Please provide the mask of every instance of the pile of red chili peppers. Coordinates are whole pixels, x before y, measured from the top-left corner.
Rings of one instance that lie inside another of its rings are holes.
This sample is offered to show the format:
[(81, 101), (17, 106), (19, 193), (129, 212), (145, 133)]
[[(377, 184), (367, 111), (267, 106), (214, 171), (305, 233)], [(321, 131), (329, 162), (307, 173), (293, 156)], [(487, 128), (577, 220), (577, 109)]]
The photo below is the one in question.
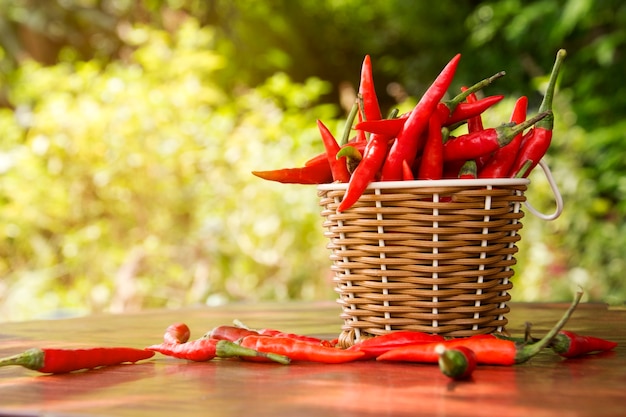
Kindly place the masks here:
[[(444, 100), (455, 74), (461, 55), (455, 55), (443, 69), (410, 112), (399, 116), (392, 112), (390, 117), (383, 119), (374, 86), (371, 58), (366, 56), (362, 65), (357, 100), (348, 118), (342, 138), (339, 142), (321, 121), (317, 121), (325, 151), (307, 161), (304, 166), (266, 171), (253, 171), (254, 175), (264, 179), (283, 183), (316, 184), (335, 182), (349, 183), (338, 211), (348, 210), (360, 197), (369, 184), (374, 181), (432, 180), (458, 178), (515, 178), (526, 177), (545, 155), (551, 143), (554, 119), (552, 105), (557, 79), (567, 51), (560, 49), (557, 54), (544, 97), (536, 115), (527, 118), (528, 97), (522, 96), (516, 102), (509, 121), (497, 127), (483, 127), (482, 113), (502, 100), (502, 94), (477, 98), (477, 93), (505, 74), (500, 72), (469, 87), (464, 87), (460, 93), (450, 100)], [(467, 131), (455, 136), (456, 128), (467, 124)], [(353, 130), (357, 135), (349, 139)]]
[(500, 334), (478, 335), (468, 337), (447, 339), (442, 336), (415, 331), (397, 331), (364, 339), (346, 349), (338, 347), (337, 340), (330, 340), (271, 329), (251, 329), (239, 323), (217, 326), (198, 339), (190, 340), (190, 329), (185, 323), (175, 323), (166, 328), (162, 342), (141, 349), (126, 347), (101, 347), (76, 349), (36, 348), (0, 360), (0, 366), (18, 365), (44, 373), (65, 373), (136, 362), (152, 358), (157, 352), (170, 357), (196, 362), (207, 362), (216, 358), (285, 364), (296, 362), (314, 362), (322, 364), (337, 364), (367, 360), (437, 364), (444, 375), (454, 379), (468, 379), (479, 365), (512, 365), (526, 362), (547, 347), (564, 358), (574, 358), (592, 353), (611, 351), (618, 343), (596, 337), (586, 336), (562, 329), (580, 300), (582, 293), (578, 293), (573, 303), (556, 325), (542, 339), (533, 339), (528, 336), (518, 339)]

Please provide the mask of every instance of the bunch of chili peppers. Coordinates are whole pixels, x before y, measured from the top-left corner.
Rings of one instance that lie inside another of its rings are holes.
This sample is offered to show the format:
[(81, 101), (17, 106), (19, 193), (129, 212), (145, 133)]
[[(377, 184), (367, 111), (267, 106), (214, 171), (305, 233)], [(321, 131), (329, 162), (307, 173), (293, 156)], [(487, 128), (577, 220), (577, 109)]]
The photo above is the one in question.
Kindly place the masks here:
[[(265, 171), (253, 171), (253, 174), (263, 179), (285, 183), (316, 184), (335, 182), (349, 183), (338, 211), (348, 210), (357, 200), (372, 181), (433, 180), (456, 178), (501, 178), (526, 177), (545, 155), (551, 142), (554, 119), (552, 105), (557, 79), (567, 51), (560, 49), (557, 54), (544, 97), (536, 115), (527, 118), (528, 99), (523, 95), (516, 102), (509, 121), (497, 127), (484, 127), (481, 116), (488, 109), (503, 99), (502, 95), (487, 96), (479, 99), (477, 93), (505, 74), (500, 72), (464, 89), (451, 100), (443, 100), (452, 82), (461, 57), (458, 53), (448, 63), (425, 92), (415, 107), (406, 114), (398, 116), (393, 111), (390, 117), (383, 119), (374, 86), (371, 58), (367, 55), (362, 64), (359, 88), (356, 102), (347, 120), (344, 133), (339, 142), (320, 120), (317, 125), (326, 151), (306, 161), (305, 166)], [(467, 124), (467, 132), (455, 136), (456, 129), (463, 124)], [(349, 139), (354, 129), (357, 135)]]
[(251, 329), (237, 321), (232, 325), (219, 325), (197, 340), (190, 340), (190, 329), (185, 323), (175, 323), (167, 327), (162, 342), (140, 349), (125, 347), (100, 347), (75, 349), (35, 348), (0, 360), (0, 366), (18, 365), (44, 373), (65, 373), (127, 363), (133, 363), (151, 358), (158, 352), (167, 356), (197, 362), (209, 361), (215, 358), (237, 358), (249, 361), (273, 362), (284, 364), (303, 361), (325, 364), (336, 364), (367, 360), (428, 363), (438, 364), (442, 374), (454, 379), (469, 379), (478, 365), (512, 365), (526, 362), (545, 348), (549, 348), (564, 358), (574, 358), (592, 353), (609, 351), (618, 346), (615, 342), (596, 337), (581, 335), (563, 329), (583, 294), (579, 293), (571, 306), (555, 326), (542, 339), (534, 339), (527, 334), (524, 338), (518, 339), (500, 334), (478, 335), (468, 337), (448, 339), (443, 336), (416, 331), (397, 331), (364, 339), (344, 350), (337, 346), (337, 340), (327, 340), (308, 335), (296, 334), (273, 329)]

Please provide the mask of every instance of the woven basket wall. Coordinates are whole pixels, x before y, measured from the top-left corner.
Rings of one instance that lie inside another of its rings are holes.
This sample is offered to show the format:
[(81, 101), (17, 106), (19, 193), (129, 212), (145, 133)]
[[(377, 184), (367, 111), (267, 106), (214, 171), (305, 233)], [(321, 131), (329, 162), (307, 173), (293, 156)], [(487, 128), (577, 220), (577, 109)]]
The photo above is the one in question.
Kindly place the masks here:
[(507, 323), (505, 315), (509, 310), (512, 271), (524, 214), (522, 208), (528, 183), (528, 179), (497, 179), (493, 180), (460, 180), (385, 182), (372, 183), (354, 207), (341, 213), (335, 211), (346, 190), (346, 184), (326, 184), (318, 186), (325, 233), (328, 238), (335, 284), (344, 322), (339, 340), (342, 346), (347, 347), (364, 338), (400, 330), (415, 330), (457, 337), (501, 331)]

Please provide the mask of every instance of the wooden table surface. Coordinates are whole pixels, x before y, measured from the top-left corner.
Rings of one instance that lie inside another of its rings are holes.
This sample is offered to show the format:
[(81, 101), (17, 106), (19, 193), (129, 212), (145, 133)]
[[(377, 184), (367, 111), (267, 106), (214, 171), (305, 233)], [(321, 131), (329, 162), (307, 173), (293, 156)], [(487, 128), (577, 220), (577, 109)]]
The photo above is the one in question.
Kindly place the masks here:
[[(565, 328), (610, 339), (621, 343), (615, 351), (566, 361), (547, 350), (527, 363), (510, 367), (499, 366), (479, 367), (471, 381), (453, 382), (439, 372), (437, 366), (367, 361), (336, 365), (294, 363), (287, 365), (252, 363), (235, 360), (218, 360), (196, 363), (158, 355), (145, 362), (61, 375), (46, 375), (18, 367), (0, 368), (0, 416), (172, 416), (195, 415), (227, 417), (232, 416), (418, 416), (626, 416), (626, 310), (610, 309), (600, 304), (581, 304)], [(214, 327), (238, 319), (252, 327), (268, 327), (331, 338), (340, 332), (339, 308), (334, 302), (281, 304), (231, 305), (223, 307), (149, 312), (125, 315), (108, 315), (59, 320), (0, 323), (0, 357), (12, 355), (32, 347), (79, 347), (99, 345), (144, 347), (161, 341), (164, 329), (171, 323), (182, 321), (188, 324), (195, 339)], [(568, 306), (564, 304), (537, 304), (511, 303), (508, 331), (520, 336), (526, 321), (533, 322), (533, 334), (541, 334), (555, 323)]]

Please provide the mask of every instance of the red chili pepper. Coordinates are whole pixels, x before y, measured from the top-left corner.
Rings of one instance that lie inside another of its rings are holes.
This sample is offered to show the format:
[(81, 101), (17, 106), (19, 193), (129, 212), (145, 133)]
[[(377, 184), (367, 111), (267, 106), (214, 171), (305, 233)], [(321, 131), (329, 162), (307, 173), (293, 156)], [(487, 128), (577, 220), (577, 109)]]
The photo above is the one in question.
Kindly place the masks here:
[(487, 110), (499, 102), (504, 98), (504, 95), (495, 95), (493, 96), (488, 96), (480, 99), (474, 103), (460, 103), (450, 115), (443, 123), (444, 126), (452, 126), (476, 116), (483, 114)]
[(364, 131), (368, 133), (379, 134), (391, 137), (396, 137), (401, 131), (409, 115), (395, 118), (376, 120), (368, 120), (360, 122), (355, 125), (355, 129)]
[(591, 336), (580, 335), (570, 331), (562, 330), (555, 337), (551, 343), (552, 349), (558, 354), (566, 358), (571, 358), (595, 352), (600, 352), (609, 351), (618, 346), (618, 343), (600, 338)]
[[(518, 153), (524, 134), (519, 132), (510, 143), (495, 151), (492, 157), (481, 169), (479, 175), (480, 178), (507, 178)], [(510, 120), (510, 122), (519, 124), (525, 121), (527, 115), (528, 97), (522, 96), (516, 100)]]
[[(583, 294), (579, 291), (571, 305), (556, 325), (541, 339), (535, 343), (529, 344), (521, 344), (512, 340), (499, 339), (491, 335), (482, 335), (448, 340), (441, 342), (446, 348), (454, 348), (460, 346), (464, 346), (475, 352), (477, 364), (502, 365), (511, 365), (526, 362), (537, 354), (550, 343), (566, 323), (578, 304)], [(437, 347), (440, 343), (425, 343), (402, 347), (391, 350), (379, 356), (376, 360), (383, 361), (404, 361), (428, 363), (438, 363)]]
[(258, 331), (239, 326), (227, 325), (221, 325), (216, 327), (215, 327), (204, 336), (206, 338), (221, 340), (227, 340), (233, 342), (237, 341), (244, 337), (251, 335), (259, 335)]
[(496, 128), (487, 128), (480, 132), (470, 133), (459, 136), (446, 142), (443, 146), (443, 157), (444, 161), (457, 160), (467, 160), (476, 158), (493, 152), (509, 143), (515, 136), (540, 120), (552, 113), (548, 111), (539, 114), (532, 118), (518, 125), (510, 123), (504, 124)]
[(215, 339), (203, 338), (183, 343), (176, 343), (166, 342), (149, 346), (145, 349), (155, 352), (158, 352), (164, 355), (198, 362), (202, 362), (210, 360), (216, 357), (216, 347), (219, 340)]
[(129, 362), (134, 363), (141, 360), (148, 359), (154, 356), (154, 352), (148, 350), (125, 347), (95, 347), (97, 348), (79, 349), (72, 349), (36, 348), (30, 349), (20, 354), (0, 359), (0, 366), (18, 365), (33, 370), (43, 373), (66, 373), (81, 370), (116, 365)]
[(422, 133), (428, 125), (428, 121), (435, 110), (438, 104), (445, 94), (453, 79), (461, 55), (457, 54), (451, 59), (424, 94), (421, 98), (416, 106), (411, 112), (396, 140), (392, 146), (382, 169), (381, 180), (387, 181), (400, 180), (402, 177), (402, 164), (405, 159), (410, 166), (423, 147), (424, 143)]
[(386, 334), (373, 337), (362, 341), (351, 346), (346, 350), (362, 351), (365, 355), (360, 359), (369, 359), (374, 358), (392, 349), (399, 347), (422, 343), (442, 342), (446, 339), (440, 335), (416, 331), (394, 331)]
[(382, 119), (382, 116), (377, 97), (374, 86), (372, 65), (370, 56), (366, 54), (362, 65), (359, 89), (359, 96), (361, 97), (363, 105), (364, 120), (378, 120)]
[(402, 169), (403, 169), (402, 174), (403, 175), (402, 179), (405, 181), (410, 181), (415, 179), (412, 168), (405, 159), (403, 162)]
[(346, 158), (337, 158), (337, 154), (340, 150), (340, 146), (332, 134), (324, 124), (318, 119), (317, 124), (322, 137), (333, 179), (336, 182), (347, 183), (351, 177), (346, 164)]
[(288, 168), (266, 171), (252, 171), (252, 174), (263, 179), (282, 183), (295, 184), (321, 184), (333, 182), (332, 172), (326, 155), (324, 155), (324, 160), (320, 162), (315, 162), (303, 167), (292, 168)]
[(190, 330), (188, 326), (184, 323), (174, 323), (167, 327), (164, 336), (164, 343), (184, 343), (188, 341), (190, 337)]
[(435, 113), (430, 119), (428, 129), (427, 138), (423, 152), (423, 155), (417, 176), (419, 180), (438, 180), (442, 178), (443, 172), (443, 145), (444, 147), (441, 121), (438, 113)]
[(439, 356), (438, 359), (439, 368), (443, 374), (453, 379), (458, 380), (466, 379), (470, 378), (477, 366), (476, 353), (470, 349), (464, 346), (459, 346), (452, 348), (446, 348), (444, 345), (440, 344), (435, 349)]
[[(286, 356), (295, 361), (307, 361), (331, 364), (351, 362), (360, 359), (364, 354), (363, 352), (353, 351), (330, 347), (285, 337), (247, 336), (238, 342), (243, 346), (261, 352), (274, 353)], [(263, 360), (258, 358), (253, 358), (253, 360)]]
[[(523, 176), (526, 177), (530, 173), (543, 157), (549, 148), (552, 139), (554, 119), (554, 116), (551, 114), (535, 126), (532, 134), (522, 143), (521, 148), (513, 165), (510, 171), (510, 176), (516, 176), (526, 161), (532, 161), (531, 165)], [(557, 52), (556, 59), (552, 70), (546, 91), (541, 104), (539, 108), (539, 112), (551, 111), (556, 86), (556, 82), (560, 71), (561, 65), (566, 56), (566, 51), (562, 49)]]
[(164, 343), (150, 346), (145, 349), (147, 350), (161, 353), (167, 356), (199, 362), (208, 361), (216, 357), (224, 358), (239, 357), (250, 357), (261, 358), (266, 361), (271, 361), (286, 364), (290, 362), (289, 358), (279, 355), (273, 353), (259, 352), (252, 349), (243, 347), (231, 341), (205, 338), (201, 338), (190, 342), (182, 343)]
[[(339, 153), (346, 147), (352, 147), (356, 149), (361, 153), (363, 153), (366, 146), (367, 142), (366, 140), (359, 140), (358, 137), (351, 140), (346, 144), (341, 146)], [(319, 164), (323, 165), (327, 163), (327, 156), (326, 152), (317, 155), (305, 162), (305, 166), (317, 165)], [(328, 166), (328, 170), (330, 174), (330, 166)]]
[(458, 177), (460, 179), (477, 179), (477, 164), (475, 160), (469, 160), (464, 163), (459, 170)]
[(364, 151), (363, 158), (353, 173), (348, 184), (348, 187), (339, 206), (336, 211), (342, 212), (352, 207), (361, 196), (369, 184), (373, 181), (383, 165), (388, 149), (389, 138), (386, 136), (373, 134), (370, 138)]
[[(484, 129), (482, 118), (482, 113), (469, 117), (467, 120), (467, 127), (468, 133), (472, 133), (480, 131)], [(468, 104), (475, 104), (478, 100), (475, 93), (470, 93), (466, 99)], [(466, 91), (469, 89), (466, 87), (462, 87), (461, 91)]]

